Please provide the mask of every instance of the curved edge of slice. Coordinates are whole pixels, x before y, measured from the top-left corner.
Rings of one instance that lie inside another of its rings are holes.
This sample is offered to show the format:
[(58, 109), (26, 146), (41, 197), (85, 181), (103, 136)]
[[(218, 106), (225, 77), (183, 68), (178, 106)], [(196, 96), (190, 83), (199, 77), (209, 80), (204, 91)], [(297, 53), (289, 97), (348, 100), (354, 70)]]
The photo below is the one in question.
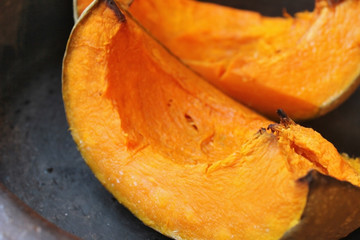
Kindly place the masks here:
[(85, 13), (87, 8), (91, 8), (91, 6), (94, 1), (92, 0), (73, 0), (73, 14), (74, 22), (76, 23), (79, 19), (84, 11)]
[(324, 115), (330, 112), (335, 109), (348, 99), (352, 94), (356, 91), (360, 84), (360, 70), (359, 68), (359, 72), (352, 82), (348, 86), (348, 87), (344, 89), (339, 93), (338, 92), (337, 96), (330, 99), (326, 102), (321, 105), (318, 112), (313, 118), (319, 117)]

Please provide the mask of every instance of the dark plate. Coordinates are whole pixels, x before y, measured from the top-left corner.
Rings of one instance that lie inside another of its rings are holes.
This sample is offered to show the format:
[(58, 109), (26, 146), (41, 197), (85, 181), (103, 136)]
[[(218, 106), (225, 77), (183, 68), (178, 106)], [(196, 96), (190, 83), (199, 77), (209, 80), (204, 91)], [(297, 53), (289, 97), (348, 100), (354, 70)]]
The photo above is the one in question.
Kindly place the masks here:
[[(70, 135), (65, 117), (61, 95), (61, 63), (67, 39), (73, 23), (71, 1), (25, 0), (2, 0), (0, 4), (0, 150), (0, 182), (25, 203), (42, 216), (59, 227), (83, 239), (168, 239), (160, 234), (145, 226), (115, 200), (101, 185), (95, 178), (80, 156)], [(355, 156), (360, 156), (360, 89), (348, 101), (336, 110), (322, 118), (304, 123), (320, 132), (340, 150)], [(220, 2), (260, 11), (268, 15), (281, 15), (284, 6), (290, 13), (314, 7), (312, 1), (301, 1), (229, 0)], [(0, 239), (19, 239), (7, 235), (9, 228), (1, 227), (4, 213), (13, 226), (17, 223), (32, 224), (23, 220), (29, 217), (33, 219), (39, 217), (11, 204), (17, 203), (6, 191), (0, 188)], [(360, 231), (351, 234), (347, 239), (360, 239)], [(9, 212), (4, 211), (4, 206), (13, 210)], [(40, 231), (34, 224), (33, 232)], [(51, 226), (38, 224), (44, 229)], [(19, 209), (25, 214), (18, 214)]]

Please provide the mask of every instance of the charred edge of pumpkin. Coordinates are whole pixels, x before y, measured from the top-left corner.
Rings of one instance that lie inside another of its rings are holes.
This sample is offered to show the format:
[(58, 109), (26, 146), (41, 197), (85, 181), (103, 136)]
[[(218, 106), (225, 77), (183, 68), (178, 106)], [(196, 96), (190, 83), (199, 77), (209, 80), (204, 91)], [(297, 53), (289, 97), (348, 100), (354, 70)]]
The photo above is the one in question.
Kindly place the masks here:
[(297, 182), (301, 183), (305, 183), (309, 185), (311, 188), (311, 185), (314, 185), (314, 182), (319, 181), (317, 180), (321, 177), (318, 176), (322, 176), (326, 178), (331, 178), (331, 177), (324, 175), (315, 170), (310, 170), (306, 175), (298, 179)]
[(125, 16), (120, 9), (116, 2), (117, 1), (111, 0), (103, 0), (110, 9), (112, 9), (120, 22), (126, 22), (126, 18)]
[[(330, 231), (328, 229), (319, 229), (318, 226), (314, 226), (314, 212), (323, 210), (322, 204), (329, 204), (329, 199), (325, 199), (327, 194), (321, 191), (330, 189), (339, 196), (344, 199), (345, 206), (347, 212), (351, 211), (355, 213), (351, 217), (354, 219), (359, 219), (360, 215), (360, 207), (355, 206), (350, 209), (348, 205), (351, 201), (346, 203), (346, 199), (350, 198), (354, 200), (360, 198), (360, 187), (354, 185), (349, 182), (336, 179), (336, 178), (321, 173), (315, 170), (311, 170), (303, 177), (299, 178), (296, 182), (300, 184), (306, 184), (309, 188), (304, 209), (298, 223), (287, 231), (281, 238), (281, 240), (291, 240), (311, 238), (322, 232)], [(334, 216), (328, 216), (326, 211), (324, 216), (333, 217), (332, 220), (340, 225), (342, 224), (346, 226), (346, 230), (342, 232), (336, 232), (337, 235), (331, 239), (336, 239), (344, 237), (348, 234), (355, 230), (360, 222), (360, 219), (354, 224), (346, 221), (348, 216), (341, 218), (334, 218)], [(318, 233), (306, 232), (307, 236), (300, 235), (302, 234), (304, 229), (308, 229), (309, 226), (312, 226), (314, 231)], [(323, 235), (319, 238), (323, 239), (327, 235)], [(342, 191), (346, 194), (341, 195)], [(351, 196), (347, 193), (352, 192)], [(323, 196), (324, 198), (319, 200)], [(336, 204), (342, 204), (337, 202)]]
[[(280, 123), (276, 123), (268, 125), (267, 130), (271, 130), (272, 133), (277, 132), (279, 132), (281, 127), (287, 128), (291, 125), (294, 125), (295, 123), (285, 112), (284, 110), (280, 109), (277, 110), (277, 115), (278, 115), (280, 119)], [(258, 131), (262, 131), (261, 129)]]
[(289, 125), (295, 124), (295, 122), (289, 117), (288, 116), (285, 112), (284, 110), (280, 109), (279, 110), (278, 108), (277, 113), (280, 119), (280, 124), (281, 124), (287, 128), (288, 128)]
[(258, 131), (258, 134), (262, 135), (262, 134), (266, 133), (267, 129), (262, 127), (262, 129), (261, 127)]

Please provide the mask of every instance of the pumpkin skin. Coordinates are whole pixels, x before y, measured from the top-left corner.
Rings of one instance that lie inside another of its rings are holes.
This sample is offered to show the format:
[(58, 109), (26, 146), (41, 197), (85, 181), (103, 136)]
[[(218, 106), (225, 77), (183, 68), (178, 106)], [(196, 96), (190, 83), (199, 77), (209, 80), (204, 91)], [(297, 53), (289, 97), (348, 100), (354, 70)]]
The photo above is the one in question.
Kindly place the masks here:
[(359, 174), (336, 150), (332, 145), (311, 129), (301, 127), (282, 114), (280, 124), (275, 124), (229, 98), (209, 84), (183, 64), (136, 23), (128, 12), (121, 10), (113, 1), (95, 1), (74, 28), (69, 40), (63, 66), (63, 98), (71, 132), (85, 160), (101, 183), (122, 203), (146, 224), (164, 234), (177, 239), (300, 239), (303, 233), (311, 237), (320, 236), (326, 239), (336, 239), (344, 236), (360, 226), (360, 205)]
[(283, 108), (292, 118), (301, 120), (313, 118), (325, 114), (339, 105), (357, 88), (360, 82), (360, 28), (353, 27), (360, 24), (360, 0), (346, 0), (336, 4), (331, 1), (322, 0), (316, 1), (315, 11), (299, 13), (296, 17), (276, 18), (266, 17), (254, 12), (238, 10), (207, 3), (185, 0), (164, 1), (160, 0), (133, 0), (129, 11), (157, 38), (188, 65), (217, 87), (236, 99), (256, 110), (273, 118), (277, 108)]
[(74, 19), (76, 22), (83, 11), (90, 5), (92, 1), (90, 0), (73, 0), (73, 11)]

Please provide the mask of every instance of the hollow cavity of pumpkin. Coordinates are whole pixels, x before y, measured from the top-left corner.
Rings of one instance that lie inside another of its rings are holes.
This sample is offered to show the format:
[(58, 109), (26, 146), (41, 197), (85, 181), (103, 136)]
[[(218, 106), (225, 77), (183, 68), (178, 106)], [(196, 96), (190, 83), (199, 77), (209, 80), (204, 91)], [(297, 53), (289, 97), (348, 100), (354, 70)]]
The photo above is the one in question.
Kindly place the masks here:
[(314, 131), (297, 125), (281, 113), (281, 124), (275, 124), (227, 97), (194, 73), (149, 35), (135, 22), (130, 14), (122, 10), (112, 1), (96, 1), (74, 28), (68, 44), (63, 67), (63, 97), (71, 132), (85, 160), (96, 176), (112, 194), (146, 224), (164, 234), (177, 239), (295, 239), (304, 236), (334, 239), (345, 236), (360, 225), (360, 207), (359, 173), (347, 163), (331, 144)]

